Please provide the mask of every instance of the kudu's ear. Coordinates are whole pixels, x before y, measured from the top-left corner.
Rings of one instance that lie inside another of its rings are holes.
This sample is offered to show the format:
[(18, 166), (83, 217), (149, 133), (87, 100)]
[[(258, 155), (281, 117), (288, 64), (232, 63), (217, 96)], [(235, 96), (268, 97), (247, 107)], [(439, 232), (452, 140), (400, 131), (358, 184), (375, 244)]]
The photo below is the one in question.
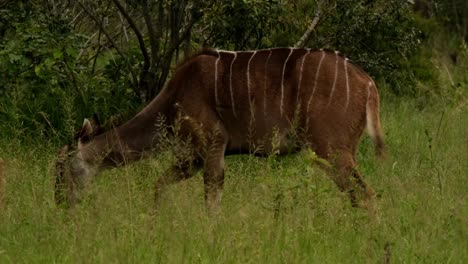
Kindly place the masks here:
[(102, 133), (104, 131), (101, 125), (98, 117), (95, 113), (92, 118), (88, 119), (89, 118), (85, 118), (81, 129), (75, 136), (75, 140), (78, 141), (78, 147), (80, 148), (83, 144), (88, 142), (97, 135)]
[(85, 118), (83, 122), (82, 128), (80, 132), (80, 138), (88, 136), (88, 137), (93, 135), (94, 130), (93, 126), (91, 122), (88, 118)]
[(92, 129), (93, 129), (93, 134), (96, 135), (101, 133), (102, 132), (102, 128), (97, 114), (95, 113), (94, 112), (93, 116), (90, 121)]
[(90, 120), (86, 118), (85, 118), (81, 129), (79, 133), (75, 136), (75, 139), (78, 140), (78, 148), (81, 148), (82, 144), (89, 142), (93, 137), (94, 137), (95, 133), (93, 126)]

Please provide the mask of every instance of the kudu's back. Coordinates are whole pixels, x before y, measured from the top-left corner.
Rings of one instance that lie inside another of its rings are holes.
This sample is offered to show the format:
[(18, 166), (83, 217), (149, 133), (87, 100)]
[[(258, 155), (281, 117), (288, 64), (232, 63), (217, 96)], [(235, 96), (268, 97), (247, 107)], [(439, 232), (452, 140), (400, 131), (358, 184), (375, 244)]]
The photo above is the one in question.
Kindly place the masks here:
[(368, 75), (339, 53), (325, 50), (317, 50), (286, 48), (277, 48), (264, 50), (241, 52), (206, 50), (186, 61), (178, 70), (172, 83), (175, 89), (179, 90), (176, 101), (182, 105), (186, 115), (200, 122), (210, 118), (218, 118), (230, 135), (227, 151), (235, 152), (262, 145), (264, 151), (270, 151), (272, 137), (277, 136), (280, 141), (279, 148), (287, 150), (291, 133), (303, 145), (309, 145), (319, 154), (328, 155), (332, 148), (345, 148), (353, 152), (366, 125), (380, 153), (383, 145), (380, 133), (379, 116), (379, 97), (374, 83)]

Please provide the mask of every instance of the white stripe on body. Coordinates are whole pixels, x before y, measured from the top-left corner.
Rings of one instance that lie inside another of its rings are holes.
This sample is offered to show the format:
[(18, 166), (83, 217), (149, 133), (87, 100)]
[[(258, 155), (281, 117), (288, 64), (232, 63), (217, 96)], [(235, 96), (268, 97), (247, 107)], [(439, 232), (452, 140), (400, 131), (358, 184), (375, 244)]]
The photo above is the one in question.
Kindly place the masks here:
[(300, 71), (298, 81), (297, 97), (296, 101), (299, 105), (299, 100), (301, 85), (302, 81), (303, 69), (304, 63), (307, 56), (310, 52), (310, 49), (307, 49), (307, 51), (303, 56), (302, 60), (301, 61)]
[(284, 63), (283, 66), (282, 72), (281, 87), (280, 112), (281, 116), (283, 115), (284, 109), (283, 104), (284, 106), (284, 79), (286, 66), (289, 59), (294, 50), (295, 49), (290, 48), (290, 50), (289, 54)]
[(251, 96), (251, 86), (250, 69), (250, 64), (255, 55), (256, 55), (257, 51), (254, 51), (248, 62), (247, 67), (247, 84), (248, 92), (249, 106), (250, 104), (252, 99)]
[(345, 111), (348, 108), (350, 96), (350, 92), (349, 81), (347, 65), (348, 64), (348, 60), (349, 59), (345, 58), (344, 63), (345, 74), (347, 94), (345, 107)]
[(236, 51), (222, 50), (219, 51), (226, 53), (233, 54), (239, 53)]
[(233, 115), (237, 118), (236, 112), (235, 109), (234, 95), (233, 91), (232, 82), (232, 73), (233, 65), (237, 57), (237, 53), (234, 52), (234, 57), (231, 63), (230, 68), (230, 73), (229, 77), (230, 83), (230, 88), (231, 100)]
[(264, 70), (265, 68), (264, 75), (264, 92), (263, 101), (264, 115), (266, 115), (267, 103), (267, 98), (266, 94), (267, 88), (267, 76), (268, 64), (272, 54), (272, 49), (269, 49), (269, 54), (265, 62)]
[(332, 100), (336, 85), (338, 74), (338, 59), (339, 61), (338, 51), (335, 51), (336, 60), (335, 65), (335, 73), (333, 85), (329, 96), (328, 106), (330, 105)]
[(220, 105), (218, 95), (218, 67), (219, 61), (221, 57), (221, 55), (218, 50), (217, 52), (218, 56), (215, 63), (215, 85), (214, 83), (215, 89), (215, 99), (216, 107), (218, 107)]
[(317, 68), (314, 81), (314, 85), (311, 96), (310, 97), (307, 106), (307, 113), (309, 113), (309, 109), (315, 92), (318, 82), (318, 78), (322, 63), (324, 58), (326, 54), (327, 53), (322, 50), (320, 50), (322, 54), (322, 56), (317, 67)]

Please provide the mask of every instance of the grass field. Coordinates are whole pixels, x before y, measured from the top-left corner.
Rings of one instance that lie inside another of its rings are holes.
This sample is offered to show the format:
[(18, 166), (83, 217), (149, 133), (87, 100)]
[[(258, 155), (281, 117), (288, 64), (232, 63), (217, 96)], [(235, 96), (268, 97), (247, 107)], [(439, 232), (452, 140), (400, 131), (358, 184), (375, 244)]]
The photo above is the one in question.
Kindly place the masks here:
[(6, 162), (6, 198), (4, 207), (0, 211), (0, 263), (254, 263), (408, 263), (468, 263), (468, 107), (465, 103), (454, 106), (431, 107), (419, 111), (416, 103), (383, 98), (382, 122), (386, 137), (388, 157), (383, 161), (376, 160), (373, 154), (373, 147), (368, 137), (364, 138), (358, 155), (360, 171), (381, 196), (378, 201), (380, 222), (370, 222), (363, 210), (351, 208), (348, 200), (318, 168), (309, 166), (310, 161), (305, 152), (285, 157), (258, 158), (249, 156), (235, 156), (226, 158), (226, 182), (221, 215), (210, 219), (204, 210), (202, 175), (172, 187), (165, 193), (162, 210), (158, 216), (152, 216), (153, 198), (152, 187), (156, 179), (170, 164), (171, 155), (166, 153), (122, 169), (109, 170), (99, 176), (83, 203), (72, 211), (59, 210), (54, 204), (52, 171), (56, 149), (49, 144), (28, 144), (13, 141), (0, 143), (0, 155)]

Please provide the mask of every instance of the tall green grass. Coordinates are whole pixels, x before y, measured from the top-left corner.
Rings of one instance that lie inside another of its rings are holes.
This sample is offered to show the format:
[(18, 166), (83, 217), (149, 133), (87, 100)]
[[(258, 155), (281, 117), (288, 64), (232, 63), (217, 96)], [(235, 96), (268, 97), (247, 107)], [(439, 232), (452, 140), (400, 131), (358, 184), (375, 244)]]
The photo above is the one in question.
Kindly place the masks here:
[(319, 169), (311, 166), (306, 153), (282, 157), (258, 158), (250, 156), (228, 156), (226, 163), (226, 183), (220, 216), (209, 218), (205, 211), (203, 197), (203, 186), (201, 174), (189, 180), (170, 187), (165, 194), (161, 212), (156, 216), (152, 214), (153, 202), (153, 183), (170, 164), (172, 155), (165, 153), (125, 168), (106, 171), (97, 178), (83, 203), (71, 211), (56, 208), (53, 198), (53, 180), (51, 172), (56, 150), (52, 144), (36, 145), (13, 141), (0, 143), (0, 154), (6, 162), (7, 191), (5, 208), (0, 212), (0, 263), (229, 263), (381, 263), (389, 260), (394, 263), (468, 263), (468, 208), (467, 204), (468, 148), (468, 106), (464, 104), (426, 108), (418, 111), (417, 103), (399, 100), (383, 95), (382, 122), (386, 137), (388, 156), (383, 162), (374, 159), (372, 142), (365, 136), (358, 154), (359, 170), (381, 196), (378, 200), (380, 222), (370, 222), (365, 212), (351, 207), (348, 200)]

